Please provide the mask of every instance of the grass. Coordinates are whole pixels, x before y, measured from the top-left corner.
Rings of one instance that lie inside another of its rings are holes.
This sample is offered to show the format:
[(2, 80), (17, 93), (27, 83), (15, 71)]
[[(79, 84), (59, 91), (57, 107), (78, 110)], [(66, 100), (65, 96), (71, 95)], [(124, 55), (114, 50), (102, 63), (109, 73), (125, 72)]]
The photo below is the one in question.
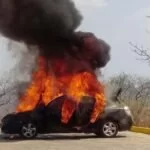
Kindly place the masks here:
[(126, 100), (125, 104), (128, 105), (133, 115), (134, 120), (134, 124), (135, 126), (144, 127), (150, 127), (150, 106), (148, 106), (148, 103), (139, 101), (131, 100), (133, 101), (129, 101), (127, 102)]

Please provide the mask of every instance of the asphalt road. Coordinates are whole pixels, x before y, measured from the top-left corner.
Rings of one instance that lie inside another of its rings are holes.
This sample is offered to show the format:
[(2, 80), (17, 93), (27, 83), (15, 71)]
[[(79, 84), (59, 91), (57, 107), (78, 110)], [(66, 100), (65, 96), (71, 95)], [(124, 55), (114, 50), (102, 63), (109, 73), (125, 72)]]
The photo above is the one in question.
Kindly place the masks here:
[(139, 134), (135, 133), (128, 132), (124, 132), (119, 134), (117, 138), (108, 139), (104, 138), (94, 138), (96, 137), (92, 135), (76, 134), (71, 134), (53, 135), (49, 135), (39, 136), (37, 139), (33, 140), (22, 140), (18, 138), (14, 138), (12, 139), (4, 138), (1, 134), (0, 139), (0, 150), (150, 150), (150, 135)]

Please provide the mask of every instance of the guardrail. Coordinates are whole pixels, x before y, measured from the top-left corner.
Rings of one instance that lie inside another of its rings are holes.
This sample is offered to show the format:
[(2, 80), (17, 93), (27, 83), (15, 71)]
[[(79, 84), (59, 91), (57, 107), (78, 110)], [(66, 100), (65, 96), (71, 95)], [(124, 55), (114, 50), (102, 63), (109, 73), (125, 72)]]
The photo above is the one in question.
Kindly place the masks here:
[(150, 128), (140, 127), (133, 126), (130, 131), (138, 133), (150, 134)]

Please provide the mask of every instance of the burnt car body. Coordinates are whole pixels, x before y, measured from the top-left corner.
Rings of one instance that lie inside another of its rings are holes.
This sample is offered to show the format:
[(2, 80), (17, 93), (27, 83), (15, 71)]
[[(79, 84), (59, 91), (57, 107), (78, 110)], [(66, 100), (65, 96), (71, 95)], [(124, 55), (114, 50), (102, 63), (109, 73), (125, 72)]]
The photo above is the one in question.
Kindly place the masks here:
[[(94, 133), (98, 136), (109, 137), (115, 137), (119, 131), (131, 130), (130, 129), (133, 123), (132, 115), (128, 107), (121, 107), (113, 106), (115, 107), (110, 106), (106, 107), (105, 110), (100, 116), (95, 123), (91, 124), (88, 123), (90, 118), (90, 114), (92, 110), (93, 105), (91, 100), (88, 104), (86, 99), (86, 107), (81, 103), (76, 111), (75, 111), (68, 124), (62, 124), (61, 121), (61, 106), (63, 102), (62, 99), (58, 99), (53, 102), (45, 107), (45, 106), (40, 105), (40, 107), (36, 108), (36, 110), (19, 113), (15, 113), (9, 114), (2, 119), (1, 124), (1, 129), (2, 133), (7, 134), (18, 134), (25, 138), (32, 138), (36, 137), (37, 134), (58, 133)], [(85, 110), (83, 109), (86, 108)]]

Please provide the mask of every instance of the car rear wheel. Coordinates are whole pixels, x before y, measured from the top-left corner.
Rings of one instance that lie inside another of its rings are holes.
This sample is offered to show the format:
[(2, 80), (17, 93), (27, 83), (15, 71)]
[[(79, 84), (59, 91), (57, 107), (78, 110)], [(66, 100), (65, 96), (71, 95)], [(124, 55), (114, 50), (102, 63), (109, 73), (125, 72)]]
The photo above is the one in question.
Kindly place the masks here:
[(100, 126), (99, 124), (98, 131), (96, 133), (97, 136), (108, 137), (108, 138), (115, 137), (117, 135), (118, 131), (118, 127), (117, 123), (113, 122), (115, 121), (108, 120), (106, 121), (104, 121)]
[(33, 123), (30, 122), (30, 123), (23, 124), (21, 128), (21, 133), (20, 134), (23, 138), (30, 139), (35, 138), (37, 135), (37, 126)]

